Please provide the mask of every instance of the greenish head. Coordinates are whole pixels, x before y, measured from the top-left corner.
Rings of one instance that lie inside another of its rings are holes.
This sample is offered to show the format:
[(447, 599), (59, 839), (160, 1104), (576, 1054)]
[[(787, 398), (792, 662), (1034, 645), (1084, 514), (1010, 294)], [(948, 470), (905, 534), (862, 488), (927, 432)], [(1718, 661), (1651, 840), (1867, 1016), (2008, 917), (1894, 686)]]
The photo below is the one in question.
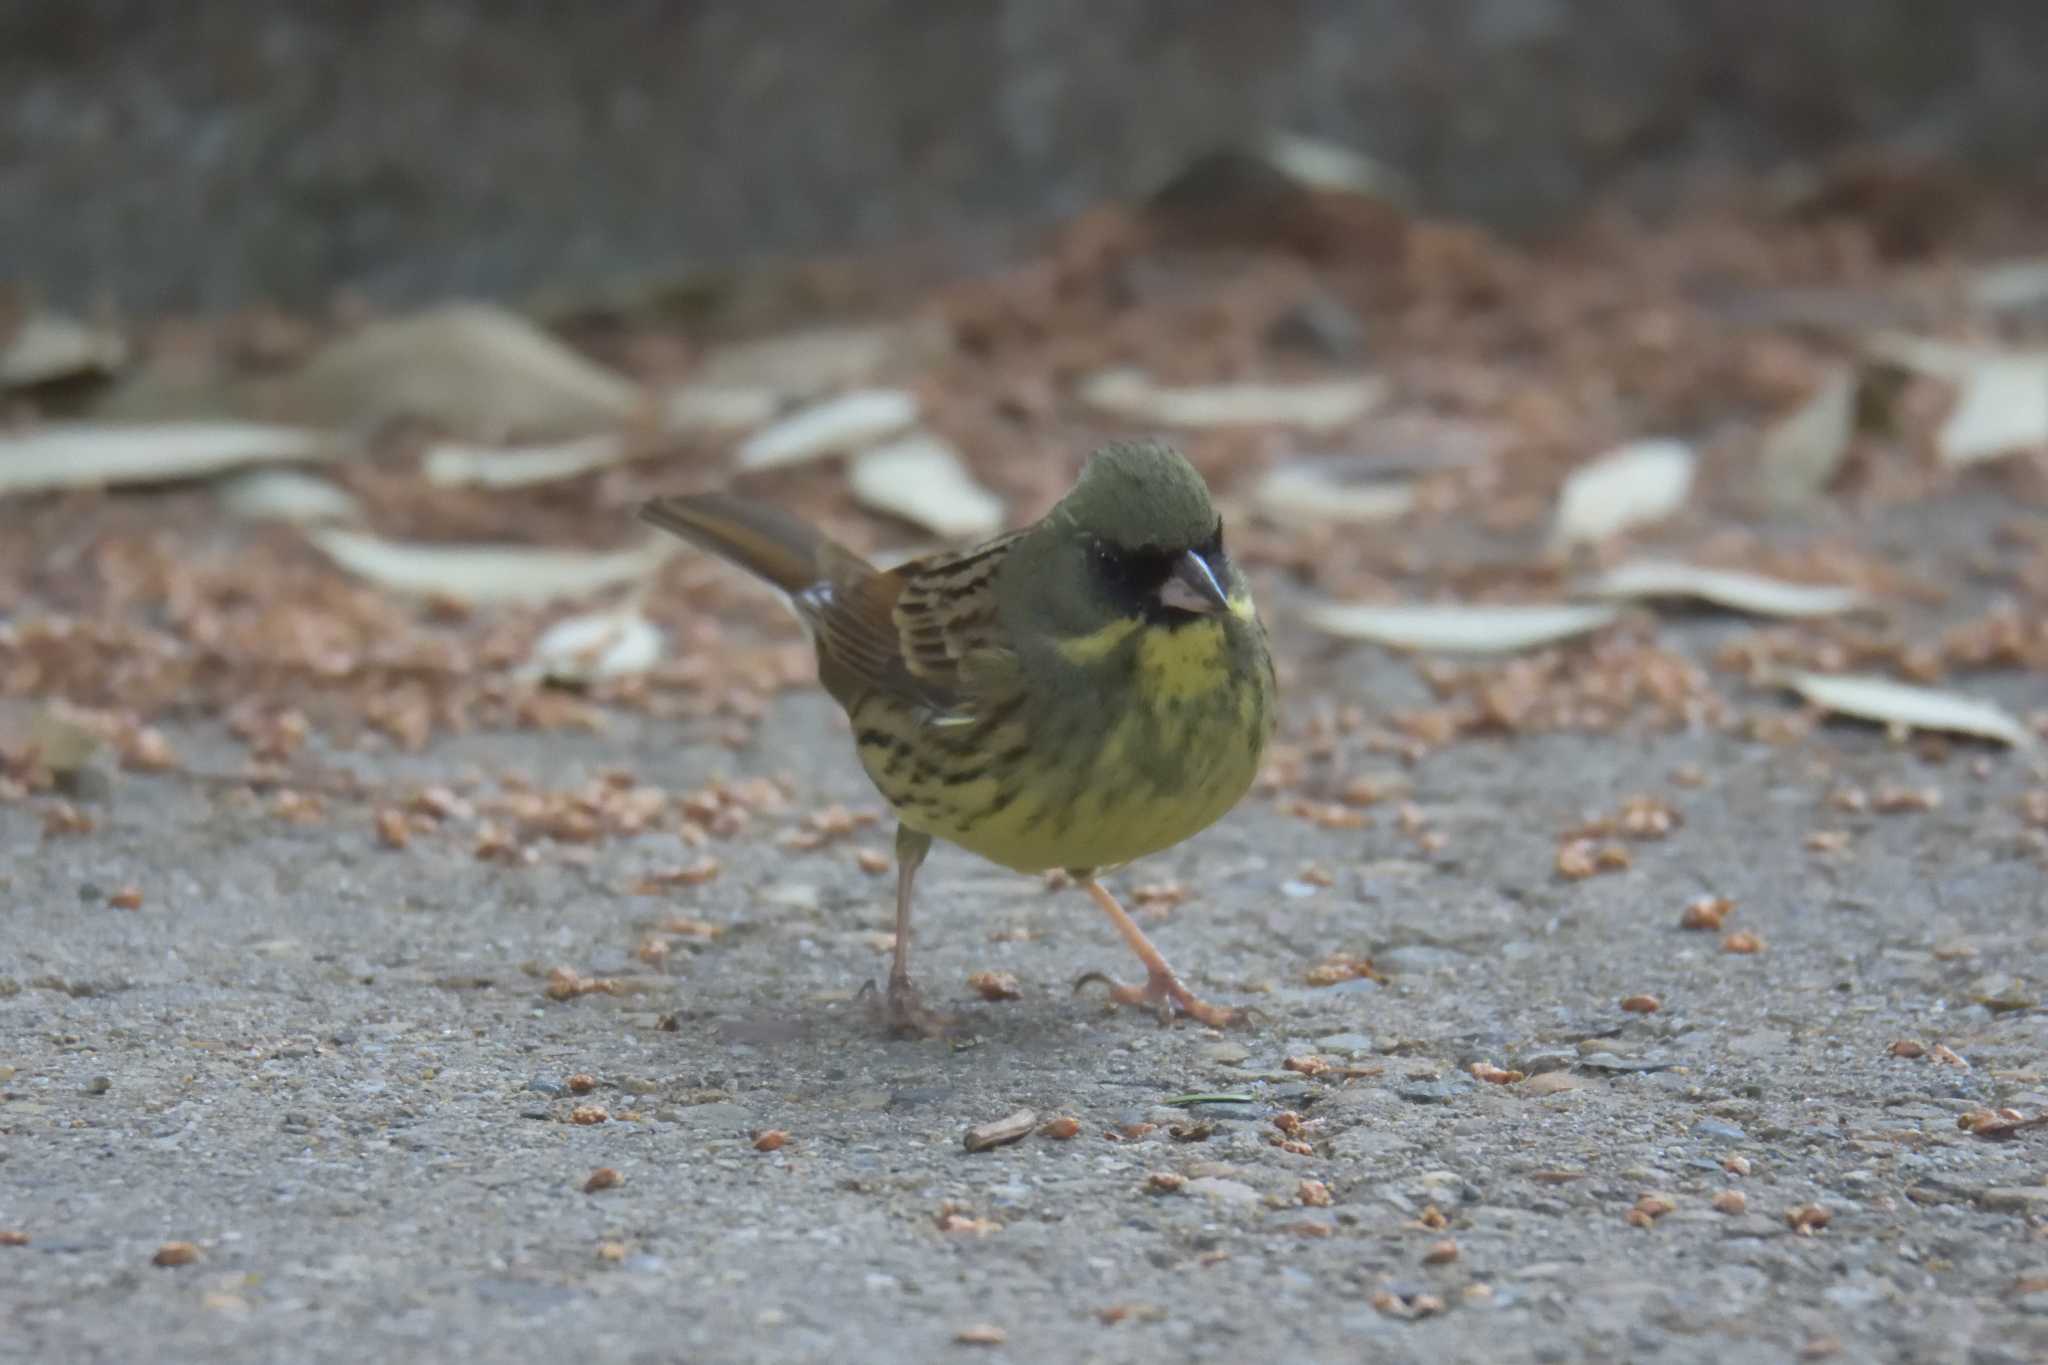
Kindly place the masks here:
[(1020, 539), (1005, 566), (1001, 588), (1006, 613), (1025, 627), (1064, 637), (1082, 636), (1132, 617), (1171, 628), (1207, 617), (1231, 616), (1245, 597), (1244, 581), (1223, 550), (1221, 522), (1201, 476), (1177, 450), (1161, 441), (1137, 440), (1109, 444), (1093, 454), (1076, 485), (1038, 526)]

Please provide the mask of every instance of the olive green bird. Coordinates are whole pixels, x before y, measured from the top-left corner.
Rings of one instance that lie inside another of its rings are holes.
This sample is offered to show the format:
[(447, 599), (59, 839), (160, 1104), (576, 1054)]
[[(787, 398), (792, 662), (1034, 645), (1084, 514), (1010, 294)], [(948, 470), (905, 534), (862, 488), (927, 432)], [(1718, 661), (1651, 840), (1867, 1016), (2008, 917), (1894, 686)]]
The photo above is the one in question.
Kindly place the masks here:
[(1174, 845), (1214, 823), (1249, 790), (1274, 724), (1276, 686), (1267, 643), (1242, 573), (1225, 552), (1222, 525), (1199, 473), (1168, 444), (1136, 441), (1108, 445), (1092, 456), (1075, 487), (1038, 523), (964, 552), (938, 553), (883, 572), (803, 523), (768, 505), (718, 493), (662, 498), (642, 507), (644, 519), (732, 562), (785, 592), (815, 639), (822, 685), (850, 716), (860, 762), (898, 817), (895, 951), (885, 1000), (895, 1029), (933, 1029), (907, 971), (913, 883), (935, 837), (1022, 873), (1065, 869), (1105, 912), (1148, 971), (1142, 986), (1090, 974), (1121, 1004), (1145, 1004), (1220, 1027), (1238, 1013), (1195, 997), (1099, 880), (1097, 874)]

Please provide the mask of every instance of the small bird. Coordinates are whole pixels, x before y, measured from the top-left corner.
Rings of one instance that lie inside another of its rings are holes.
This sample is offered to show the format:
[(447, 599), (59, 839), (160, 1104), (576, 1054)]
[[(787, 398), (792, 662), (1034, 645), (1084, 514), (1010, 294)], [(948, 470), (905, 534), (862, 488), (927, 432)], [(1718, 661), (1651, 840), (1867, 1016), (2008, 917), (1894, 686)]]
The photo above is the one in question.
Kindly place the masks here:
[(1240, 1013), (1194, 996), (1097, 876), (1177, 843), (1213, 824), (1249, 790), (1275, 723), (1276, 684), (1264, 630), (1202, 478), (1177, 450), (1156, 440), (1107, 444), (1090, 458), (1076, 485), (1040, 522), (963, 552), (939, 553), (884, 571), (775, 507), (718, 492), (656, 499), (641, 507), (642, 518), (782, 589), (814, 639), (822, 685), (850, 717), (860, 762), (898, 818), (896, 936), (885, 1006), (892, 1030), (940, 1032), (944, 1022), (923, 1008), (908, 969), (913, 881), (935, 838), (1025, 874), (1064, 869), (1109, 917), (1148, 973), (1142, 986), (1091, 973), (1075, 985), (1106, 984), (1112, 999), (1222, 1027)]

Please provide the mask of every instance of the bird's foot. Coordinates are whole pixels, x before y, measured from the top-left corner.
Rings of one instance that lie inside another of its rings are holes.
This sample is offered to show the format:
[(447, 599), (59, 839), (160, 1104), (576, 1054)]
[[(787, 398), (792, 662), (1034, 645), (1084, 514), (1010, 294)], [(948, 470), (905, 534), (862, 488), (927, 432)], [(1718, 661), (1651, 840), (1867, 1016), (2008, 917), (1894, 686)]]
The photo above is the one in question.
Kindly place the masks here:
[(1089, 972), (1075, 981), (1074, 990), (1077, 994), (1088, 986), (1098, 984), (1104, 986), (1110, 999), (1120, 1005), (1149, 1007), (1156, 1013), (1163, 1027), (1177, 1014), (1184, 1015), (1212, 1028), (1222, 1029), (1247, 1020), (1248, 1012), (1241, 1009), (1211, 1004), (1194, 995), (1171, 970), (1162, 971), (1153, 969), (1142, 986), (1122, 983), (1101, 972)]
[(908, 978), (891, 979), (885, 992), (877, 992), (872, 981), (868, 982), (859, 994), (868, 1001), (870, 1013), (877, 1026), (892, 1035), (902, 1037), (940, 1038), (949, 1035), (955, 1029), (956, 1019), (928, 1008), (922, 1002), (920, 993)]

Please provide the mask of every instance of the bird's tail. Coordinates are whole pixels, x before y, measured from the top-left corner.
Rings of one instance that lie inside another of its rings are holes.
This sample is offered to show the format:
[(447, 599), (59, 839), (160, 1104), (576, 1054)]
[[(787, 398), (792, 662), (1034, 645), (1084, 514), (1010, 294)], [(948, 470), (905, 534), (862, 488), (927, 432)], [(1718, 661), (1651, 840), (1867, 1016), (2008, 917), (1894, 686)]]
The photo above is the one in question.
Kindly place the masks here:
[(875, 570), (855, 554), (807, 524), (767, 504), (722, 493), (706, 493), (660, 498), (641, 505), (640, 518), (720, 557), (794, 596), (821, 583), (839, 583), (875, 574)]

